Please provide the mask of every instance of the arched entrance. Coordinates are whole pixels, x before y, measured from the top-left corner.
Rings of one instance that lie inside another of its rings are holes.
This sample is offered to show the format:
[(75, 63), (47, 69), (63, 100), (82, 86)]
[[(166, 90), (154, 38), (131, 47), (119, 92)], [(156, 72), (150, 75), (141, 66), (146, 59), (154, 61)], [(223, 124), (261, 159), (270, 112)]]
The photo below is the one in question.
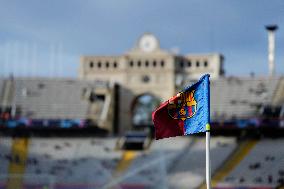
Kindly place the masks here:
[(132, 109), (132, 123), (133, 127), (136, 127), (149, 126), (153, 125), (152, 120), (152, 113), (159, 105), (161, 101), (159, 98), (151, 94), (147, 93), (146, 93), (136, 97), (133, 101), (131, 111)]

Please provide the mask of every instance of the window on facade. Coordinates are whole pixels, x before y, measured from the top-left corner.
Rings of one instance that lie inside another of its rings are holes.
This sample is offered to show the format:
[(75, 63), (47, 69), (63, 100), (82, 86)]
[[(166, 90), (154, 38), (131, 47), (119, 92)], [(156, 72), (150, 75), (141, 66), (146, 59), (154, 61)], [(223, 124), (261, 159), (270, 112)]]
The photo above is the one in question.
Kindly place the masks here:
[(204, 67), (207, 67), (208, 66), (208, 62), (206, 61), (204, 61)]
[(43, 89), (45, 86), (45, 84), (43, 83), (39, 83), (38, 86), (39, 89)]
[(106, 66), (105, 64), (106, 68), (109, 68), (109, 62), (106, 62)]
[(149, 61), (146, 61), (145, 64), (146, 67), (150, 66), (149, 65)]
[(101, 62), (97, 62), (99, 63), (97, 64), (98, 68), (101, 68)]
[(134, 64), (133, 61), (130, 61), (130, 67), (133, 67)]
[(150, 81), (150, 77), (148, 75), (144, 75), (143, 77), (142, 75), (142, 82), (147, 83)]
[(165, 64), (163, 60), (161, 62), (161, 67), (164, 67), (164, 63)]
[(142, 66), (141, 65), (141, 61), (139, 60), (137, 64), (138, 64), (138, 67)]
[(153, 63), (153, 67), (156, 67), (157, 62), (154, 60)]
[(199, 61), (196, 62), (196, 67), (199, 67), (200, 65)]
[(94, 63), (91, 61), (89, 65), (91, 69), (92, 68), (94, 67)]
[(190, 59), (187, 63), (187, 66), (190, 67), (192, 66)]
[(180, 67), (183, 68), (184, 67), (184, 63), (183, 60), (180, 60)]
[(114, 68), (117, 68), (117, 62), (114, 62), (113, 65)]

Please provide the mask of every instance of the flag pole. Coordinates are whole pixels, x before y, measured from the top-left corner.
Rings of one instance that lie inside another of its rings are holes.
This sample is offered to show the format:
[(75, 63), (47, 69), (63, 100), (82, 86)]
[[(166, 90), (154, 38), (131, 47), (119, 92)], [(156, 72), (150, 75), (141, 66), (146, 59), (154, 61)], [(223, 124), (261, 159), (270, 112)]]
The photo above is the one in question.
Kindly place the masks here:
[(208, 124), (206, 124), (206, 181), (207, 189), (211, 189), (211, 169), (210, 152), (210, 125)]

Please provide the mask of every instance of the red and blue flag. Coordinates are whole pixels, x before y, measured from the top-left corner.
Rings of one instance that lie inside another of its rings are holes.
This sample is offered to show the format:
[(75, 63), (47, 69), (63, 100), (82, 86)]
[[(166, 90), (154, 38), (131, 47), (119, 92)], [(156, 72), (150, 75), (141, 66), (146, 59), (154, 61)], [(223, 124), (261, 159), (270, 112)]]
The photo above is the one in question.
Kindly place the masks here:
[(210, 116), (210, 87), (209, 74), (205, 74), (207, 75), (202, 76), (199, 81), (192, 85), (188, 87), (160, 105), (152, 114), (152, 118), (155, 128), (155, 133), (156, 139), (160, 139), (165, 138), (185, 135), (202, 132), (206, 132), (209, 128)]

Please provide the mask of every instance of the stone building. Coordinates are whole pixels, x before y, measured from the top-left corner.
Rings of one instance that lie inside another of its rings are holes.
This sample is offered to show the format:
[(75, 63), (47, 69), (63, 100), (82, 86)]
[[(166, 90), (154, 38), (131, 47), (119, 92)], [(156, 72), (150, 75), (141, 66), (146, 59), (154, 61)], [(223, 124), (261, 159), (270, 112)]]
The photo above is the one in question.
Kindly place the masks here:
[[(119, 97), (119, 128), (123, 128), (130, 129), (133, 124), (133, 119), (135, 112), (135, 106), (139, 100), (141, 98), (146, 95), (151, 96), (155, 99), (163, 101), (174, 95), (177, 91), (188, 83), (193, 80), (198, 80), (202, 74), (207, 73), (211, 74), (211, 79), (216, 79), (224, 75), (223, 62), (224, 59), (222, 55), (217, 53), (203, 54), (192, 54), (180, 55), (160, 48), (159, 40), (152, 34), (146, 33), (140, 37), (134, 47), (126, 53), (120, 56), (82, 56), (80, 61), (79, 74), (79, 78), (85, 80), (107, 81), (107, 82), (119, 84), (120, 88)], [(149, 114), (148, 118), (149, 122), (151, 118)], [(147, 122), (143, 123), (147, 125)]]

